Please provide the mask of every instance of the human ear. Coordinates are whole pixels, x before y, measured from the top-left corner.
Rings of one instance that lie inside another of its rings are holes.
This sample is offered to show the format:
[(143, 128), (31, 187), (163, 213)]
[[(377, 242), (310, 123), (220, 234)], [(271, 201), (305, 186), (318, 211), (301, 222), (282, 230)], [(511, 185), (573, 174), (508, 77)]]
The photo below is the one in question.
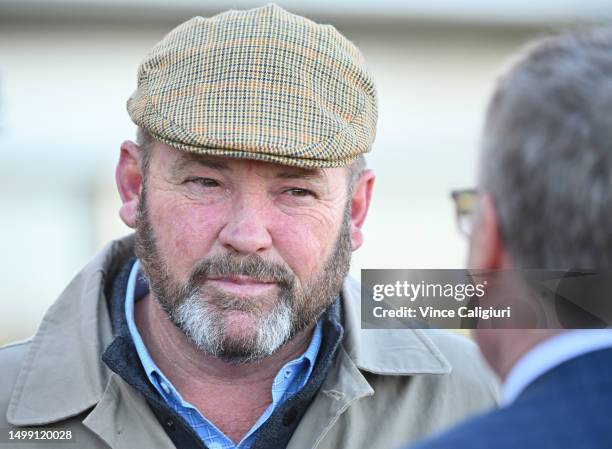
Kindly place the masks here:
[(375, 173), (371, 170), (367, 169), (363, 171), (353, 187), (351, 198), (351, 234), (352, 250), (354, 251), (361, 247), (363, 243), (363, 238), (362, 227), (365, 221), (369, 208), (372, 196), (375, 179)]
[(136, 219), (141, 193), (143, 179), (142, 168), (142, 158), (140, 150), (137, 144), (129, 140), (125, 140), (120, 147), (120, 155), (115, 174), (117, 187), (121, 198), (122, 204), (119, 210), (119, 214), (123, 222), (131, 228), (136, 228)]
[(499, 222), (493, 200), (491, 196), (487, 191), (480, 194), (478, 209), (474, 222), (472, 233), (470, 239), (470, 249), (468, 259), (468, 267), (474, 269), (500, 269), (504, 267), (506, 259), (505, 249), (503, 244)]

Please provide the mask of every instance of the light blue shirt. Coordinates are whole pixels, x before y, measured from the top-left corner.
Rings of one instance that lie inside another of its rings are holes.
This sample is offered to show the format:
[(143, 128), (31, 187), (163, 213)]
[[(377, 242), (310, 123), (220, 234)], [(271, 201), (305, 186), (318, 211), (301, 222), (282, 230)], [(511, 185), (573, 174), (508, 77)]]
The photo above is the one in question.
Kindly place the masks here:
[(322, 342), (322, 327), (321, 320), (316, 324), (310, 344), (304, 353), (300, 357), (285, 364), (276, 375), (272, 385), (272, 402), (257, 421), (240, 442), (236, 445), (212, 423), (205, 418), (193, 405), (183, 399), (180, 394), (155, 363), (151, 357), (139, 333), (134, 320), (134, 307), (135, 299), (144, 296), (148, 291), (148, 286), (144, 277), (139, 272), (140, 264), (137, 259), (132, 268), (128, 281), (125, 306), (125, 313), (130, 334), (141, 362), (150, 382), (159, 393), (167, 404), (183, 418), (194, 430), (209, 449), (249, 449), (256, 437), (258, 429), (263, 425), (277, 407), (304, 387), (312, 372)]
[(516, 363), (507, 376), (503, 389), (502, 402), (503, 406), (509, 405), (536, 379), (552, 369), (569, 360), (584, 354), (606, 348), (612, 347), (612, 330), (608, 329), (597, 330), (591, 329), (565, 331), (535, 346), (522, 357)]

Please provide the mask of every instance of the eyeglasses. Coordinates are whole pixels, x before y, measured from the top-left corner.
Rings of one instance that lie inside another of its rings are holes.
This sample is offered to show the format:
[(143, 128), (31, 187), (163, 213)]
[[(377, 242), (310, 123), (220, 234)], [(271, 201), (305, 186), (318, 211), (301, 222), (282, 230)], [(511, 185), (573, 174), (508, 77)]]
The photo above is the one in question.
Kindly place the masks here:
[(455, 190), (451, 192), (451, 196), (454, 202), (456, 215), (457, 225), (460, 232), (466, 236), (470, 236), (473, 225), (473, 221), (477, 203), (478, 193), (476, 189), (463, 189), (461, 190)]

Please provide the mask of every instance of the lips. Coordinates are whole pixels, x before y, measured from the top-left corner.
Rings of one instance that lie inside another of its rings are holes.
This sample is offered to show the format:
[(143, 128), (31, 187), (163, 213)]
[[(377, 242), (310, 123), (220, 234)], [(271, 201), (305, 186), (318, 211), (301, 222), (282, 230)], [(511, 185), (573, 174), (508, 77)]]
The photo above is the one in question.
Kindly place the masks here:
[(245, 296), (261, 294), (269, 291), (276, 286), (275, 282), (264, 280), (242, 275), (224, 275), (226, 276), (213, 277), (209, 277), (206, 282), (209, 283), (219, 289), (235, 295)]

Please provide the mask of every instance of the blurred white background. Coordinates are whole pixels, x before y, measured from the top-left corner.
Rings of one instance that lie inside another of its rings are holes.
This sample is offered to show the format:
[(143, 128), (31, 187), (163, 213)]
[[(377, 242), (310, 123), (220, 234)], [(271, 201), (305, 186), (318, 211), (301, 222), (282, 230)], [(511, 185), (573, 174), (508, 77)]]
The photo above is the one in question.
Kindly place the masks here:
[[(0, 250), (0, 344), (32, 335), (44, 313), (76, 272), (109, 241), (130, 232), (118, 218), (119, 198), (114, 185), (114, 168), (121, 140), (134, 138), (134, 127), (125, 111), (125, 102), (135, 87), (137, 66), (151, 46), (182, 21), (195, 15), (210, 16), (227, 9), (243, 9), (266, 4), (258, 1), (134, 0), (0, 1)], [(280, 6), (324, 23), (332, 23), (361, 48), (378, 85), (380, 112), (377, 141), (367, 162), (378, 174), (373, 206), (366, 227), (366, 244), (353, 256), (352, 273), (357, 277), (361, 268), (460, 268), (464, 262), (465, 242), (456, 230), (449, 190), (474, 185), (476, 152), (484, 107), (503, 62), (529, 39), (578, 23), (604, 22), (612, 16), (612, 2), (597, 0), (431, 0), (326, 1), (278, 0)]]

